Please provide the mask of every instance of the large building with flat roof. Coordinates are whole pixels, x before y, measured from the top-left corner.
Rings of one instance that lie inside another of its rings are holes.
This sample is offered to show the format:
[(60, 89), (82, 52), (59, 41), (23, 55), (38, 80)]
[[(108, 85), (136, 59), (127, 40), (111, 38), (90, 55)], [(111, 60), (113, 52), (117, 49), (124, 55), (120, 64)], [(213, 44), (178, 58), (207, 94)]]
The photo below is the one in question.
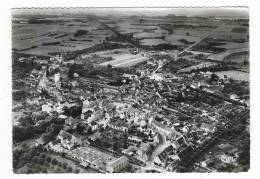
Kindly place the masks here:
[(129, 162), (128, 158), (124, 156), (121, 157), (115, 160), (111, 161), (108, 162), (106, 168), (107, 171), (113, 173), (113, 172), (117, 172), (121, 170), (127, 166)]

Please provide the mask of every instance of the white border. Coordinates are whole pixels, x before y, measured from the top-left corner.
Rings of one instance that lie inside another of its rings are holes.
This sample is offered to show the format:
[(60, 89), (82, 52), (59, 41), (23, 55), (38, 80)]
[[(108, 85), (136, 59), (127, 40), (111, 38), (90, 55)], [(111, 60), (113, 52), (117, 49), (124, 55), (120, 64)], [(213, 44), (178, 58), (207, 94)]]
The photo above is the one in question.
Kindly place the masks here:
[[(228, 178), (233, 177), (238, 179), (253, 178), (259, 178), (258, 168), (260, 159), (259, 154), (259, 137), (258, 139), (260, 124), (257, 102), (259, 99), (260, 84), (259, 75), (259, 64), (260, 58), (258, 58), (257, 48), (259, 47), (260, 38), (259, 36), (260, 32), (259, 23), (260, 13), (259, 4), (257, 0), (213, 0), (209, 1), (205, 0), (197, 0), (191, 1), (185, 0), (173, 1), (166, 1), (162, 0), (158, 1), (146, 0), (117, 1), (99, 0), (35, 0), (18, 0), (2, 1), (0, 2), (1, 14), (1, 27), (0, 31), (1, 41), (0, 47), (1, 53), (1, 61), (0, 70), (1, 74), (0, 83), (0, 118), (1, 122), (0, 129), (1, 135), (0, 144), (0, 164), (1, 178), (10, 178), (14, 177), (31, 178), (42, 178), (46, 177), (51, 178), (83, 178), (98, 177), (119, 178), (123, 177), (144, 178), (154, 178), (165, 177), (170, 178), (174, 177), (189, 178)], [(12, 157), (11, 142), (11, 71), (11, 8), (22, 7), (133, 7), (138, 7), (152, 7), (162, 6), (160, 7), (197, 6), (202, 6), (206, 7), (211, 6), (249, 6), (250, 10), (250, 38), (251, 82), (251, 168), (249, 172), (245, 173), (232, 174), (226, 173), (204, 174), (174, 174), (170, 173), (164, 174), (119, 174), (107, 175), (97, 174), (75, 175), (71, 174), (55, 175), (41, 175), (37, 174), (33, 175), (14, 175), (12, 172), (11, 155)]]

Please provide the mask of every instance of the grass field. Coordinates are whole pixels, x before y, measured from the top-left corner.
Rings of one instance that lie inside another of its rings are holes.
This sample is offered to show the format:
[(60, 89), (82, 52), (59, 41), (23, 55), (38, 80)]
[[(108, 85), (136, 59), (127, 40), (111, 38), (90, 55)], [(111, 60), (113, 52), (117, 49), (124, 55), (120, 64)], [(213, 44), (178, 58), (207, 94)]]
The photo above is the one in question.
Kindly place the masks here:
[(165, 40), (159, 39), (145, 39), (141, 40), (141, 45), (147, 46), (151, 46), (161, 44), (169, 44), (169, 42)]
[(238, 71), (230, 70), (232, 71), (225, 71), (213, 72), (216, 74), (221, 78), (224, 78), (225, 74), (228, 78), (231, 78), (235, 80), (240, 80), (249, 81), (249, 75), (250, 77), (249, 73), (242, 72)]
[(249, 51), (249, 48), (245, 48), (241, 49), (238, 49), (228, 50), (222, 53), (218, 54), (213, 54), (208, 57), (208, 59), (217, 60), (221, 61), (228, 56), (232, 54), (237, 53), (244, 51)]

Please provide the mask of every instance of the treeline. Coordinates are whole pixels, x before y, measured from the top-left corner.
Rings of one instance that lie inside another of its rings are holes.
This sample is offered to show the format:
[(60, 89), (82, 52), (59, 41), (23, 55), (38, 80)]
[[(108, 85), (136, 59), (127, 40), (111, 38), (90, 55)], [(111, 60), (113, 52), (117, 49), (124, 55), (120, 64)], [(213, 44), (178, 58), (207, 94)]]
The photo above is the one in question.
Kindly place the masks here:
[(210, 72), (224, 71), (233, 70), (237, 70), (237, 68), (236, 67), (232, 65), (228, 65), (227, 63), (222, 63), (224, 64), (219, 64), (211, 66), (198, 68), (196, 69), (192, 69), (190, 72), (190, 73), (202, 71), (203, 72), (212, 71)]
[(55, 45), (57, 45), (61, 43), (59, 42), (45, 42), (47, 43), (42, 43), (42, 46)]
[(162, 67), (165, 69), (175, 73), (179, 70), (185, 68), (186, 68), (195, 64), (195, 62), (190, 60), (188, 60), (184, 58), (178, 58), (178, 60), (171, 60), (164, 66)]
[(83, 77), (88, 78), (98, 78), (98, 76), (101, 76), (110, 78), (112, 77), (116, 79), (117, 78), (119, 74), (128, 73), (126, 74), (131, 74), (135, 71), (133, 69), (125, 68), (112, 68), (112, 66), (111, 65), (105, 66), (94, 67), (91, 65), (86, 65), (84, 66), (75, 64), (70, 66), (68, 74), (68, 78), (73, 78), (73, 74), (76, 73)]
[(190, 42), (185, 39), (179, 39), (181, 40), (177, 40), (180, 42), (187, 45), (196, 43), (194, 41)]
[(177, 50), (178, 48), (178, 46), (177, 45), (167, 44), (157, 44), (159, 45), (146, 46), (142, 46), (143, 49), (150, 50), (158, 51), (173, 50)]
[(78, 39), (69, 38), (69, 41), (82, 41), (93, 42), (93, 40), (87, 39), (82, 39), (78, 40)]
[(89, 31), (85, 30), (77, 30), (74, 35), (74, 37), (77, 37), (89, 34)]
[(68, 34), (62, 34), (64, 35), (56, 36), (55, 39), (56, 39), (68, 36)]
[(200, 51), (214, 53), (220, 53), (226, 50), (226, 48), (212, 46), (212, 43), (211, 45), (209, 44), (198, 44), (192, 47), (193, 52), (194, 51)]

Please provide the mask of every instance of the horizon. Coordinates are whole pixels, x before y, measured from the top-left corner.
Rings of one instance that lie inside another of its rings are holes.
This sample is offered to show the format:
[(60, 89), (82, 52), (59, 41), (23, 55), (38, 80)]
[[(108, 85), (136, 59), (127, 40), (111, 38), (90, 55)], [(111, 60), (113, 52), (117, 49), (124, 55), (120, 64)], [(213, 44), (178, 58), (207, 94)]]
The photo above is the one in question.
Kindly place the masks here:
[(69, 9), (71, 8), (63, 9), (65, 8), (53, 9), (44, 8), (24, 9), (12, 9), (12, 15), (20, 15), (47, 14), (69, 14), (73, 15), (80, 14), (85, 14), (108, 15), (114, 15), (131, 16), (135, 15), (140, 16), (165, 16), (170, 15), (183, 16), (192, 17), (196, 16), (207, 17), (211, 16), (220, 17), (224, 17), (235, 18), (233, 17), (242, 18), (249, 18), (249, 8), (247, 7), (231, 8), (233, 7), (224, 8), (210, 7), (206, 8), (202, 7), (194, 7), (190, 8), (188, 7), (174, 8), (176, 7), (171, 8), (167, 7), (153, 8), (136, 8), (122, 7), (118, 8), (102, 7), (98, 8), (92, 7), (94, 8), (77, 8)]

